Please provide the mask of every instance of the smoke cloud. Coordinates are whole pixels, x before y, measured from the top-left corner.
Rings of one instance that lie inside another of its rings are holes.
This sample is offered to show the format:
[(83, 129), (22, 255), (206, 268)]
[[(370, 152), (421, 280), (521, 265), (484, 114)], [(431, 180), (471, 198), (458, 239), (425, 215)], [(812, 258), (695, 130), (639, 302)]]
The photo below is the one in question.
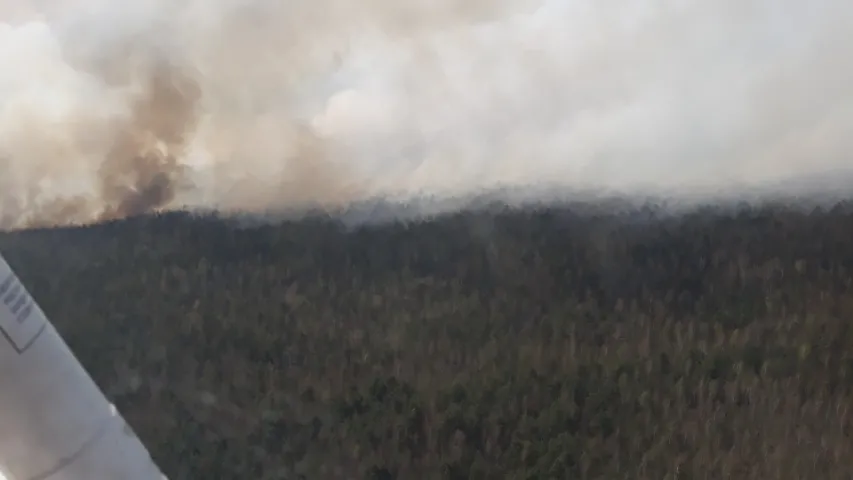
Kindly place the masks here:
[(424, 193), (448, 197), (504, 185), (558, 188), (610, 187), (629, 192), (663, 192), (680, 195), (726, 191), (737, 193), (785, 179), (841, 172), (853, 167), (853, 3), (836, 0), (395, 0), (293, 2), (270, 0), (0, 0), (0, 227), (87, 222), (182, 206), (254, 211), (306, 205), (336, 206), (371, 196), (404, 196)]

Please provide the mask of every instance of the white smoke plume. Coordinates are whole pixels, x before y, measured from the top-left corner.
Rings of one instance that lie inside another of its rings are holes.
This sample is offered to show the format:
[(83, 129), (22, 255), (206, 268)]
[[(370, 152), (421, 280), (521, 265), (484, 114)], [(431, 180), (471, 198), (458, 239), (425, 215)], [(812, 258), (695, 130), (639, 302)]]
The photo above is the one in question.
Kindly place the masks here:
[(289, 0), (0, 0), (0, 227), (82, 222), (183, 205), (250, 210), (314, 203), (337, 205), (364, 197), (428, 192), (449, 197), (499, 185), (538, 185), (689, 192), (734, 189), (853, 167), (853, 3), (836, 0), (318, 0), (306, 3)]

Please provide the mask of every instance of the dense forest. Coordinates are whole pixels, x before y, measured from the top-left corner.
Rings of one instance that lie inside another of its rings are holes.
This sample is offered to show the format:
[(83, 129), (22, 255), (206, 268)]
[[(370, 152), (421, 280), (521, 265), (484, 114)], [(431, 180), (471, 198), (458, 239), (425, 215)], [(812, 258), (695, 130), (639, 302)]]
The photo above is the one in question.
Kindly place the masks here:
[(107, 396), (115, 402), (171, 479), (720, 479), (853, 479), (853, 211), (846, 205), (808, 210), (769, 205), (695, 209), (670, 216), (653, 207), (611, 208), (577, 203), (516, 209), (494, 206), (427, 219), (354, 226), (320, 214), (272, 223), (238, 221), (221, 215), (177, 212), (143, 216), (84, 227), (38, 229), (0, 234), (0, 248)]

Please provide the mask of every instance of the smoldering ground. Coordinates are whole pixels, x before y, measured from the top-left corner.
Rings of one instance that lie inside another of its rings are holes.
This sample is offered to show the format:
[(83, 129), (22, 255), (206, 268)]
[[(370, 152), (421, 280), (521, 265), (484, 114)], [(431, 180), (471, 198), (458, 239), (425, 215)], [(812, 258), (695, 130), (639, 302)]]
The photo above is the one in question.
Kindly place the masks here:
[(335, 206), (378, 195), (397, 198), (426, 193), (448, 198), (499, 186), (528, 186), (528, 196), (604, 186), (635, 194), (651, 192), (696, 200), (715, 194), (735, 196), (781, 188), (802, 177), (836, 176), (849, 166), (853, 136), (853, 4), (832, 0), (720, 0), (712, 3), (699, 0), (561, 0), (441, 1), (400, 0), (285, 2), (268, 0), (111, 1), (107, 0), (0, 1), (0, 222), (5, 226), (83, 222), (181, 206), (257, 211), (311, 204)]

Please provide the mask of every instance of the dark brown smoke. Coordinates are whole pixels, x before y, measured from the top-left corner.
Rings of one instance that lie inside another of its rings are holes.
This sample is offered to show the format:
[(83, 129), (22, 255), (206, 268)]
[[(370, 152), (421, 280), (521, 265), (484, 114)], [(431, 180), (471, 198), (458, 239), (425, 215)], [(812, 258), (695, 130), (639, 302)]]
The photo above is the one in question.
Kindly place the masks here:
[(152, 212), (167, 205), (175, 198), (179, 190), (188, 186), (186, 171), (180, 160), (185, 152), (187, 143), (197, 124), (197, 105), (202, 95), (196, 82), (179, 69), (160, 60), (150, 71), (142, 86), (141, 93), (133, 102), (130, 119), (119, 132), (111, 149), (98, 170), (100, 194), (104, 210), (100, 216), (101, 220), (112, 219)]
[[(105, 140), (111, 145), (97, 168), (96, 191), (89, 195), (51, 197), (42, 195), (42, 188), (37, 181), (27, 184), (24, 194), (0, 196), (0, 228), (26, 228), (87, 223), (96, 220), (108, 220), (152, 212), (168, 205), (179, 192), (192, 186), (182, 159), (198, 121), (197, 110), (202, 91), (194, 78), (164, 57), (130, 45), (97, 64), (80, 64), (80, 68), (92, 73), (112, 87), (127, 88), (131, 93), (127, 112), (116, 119), (116, 124), (110, 126), (110, 134)], [(9, 182), (13, 187), (15, 179), (6, 178), (0, 181), (0, 187)], [(6, 164), (15, 159), (5, 159)]]

